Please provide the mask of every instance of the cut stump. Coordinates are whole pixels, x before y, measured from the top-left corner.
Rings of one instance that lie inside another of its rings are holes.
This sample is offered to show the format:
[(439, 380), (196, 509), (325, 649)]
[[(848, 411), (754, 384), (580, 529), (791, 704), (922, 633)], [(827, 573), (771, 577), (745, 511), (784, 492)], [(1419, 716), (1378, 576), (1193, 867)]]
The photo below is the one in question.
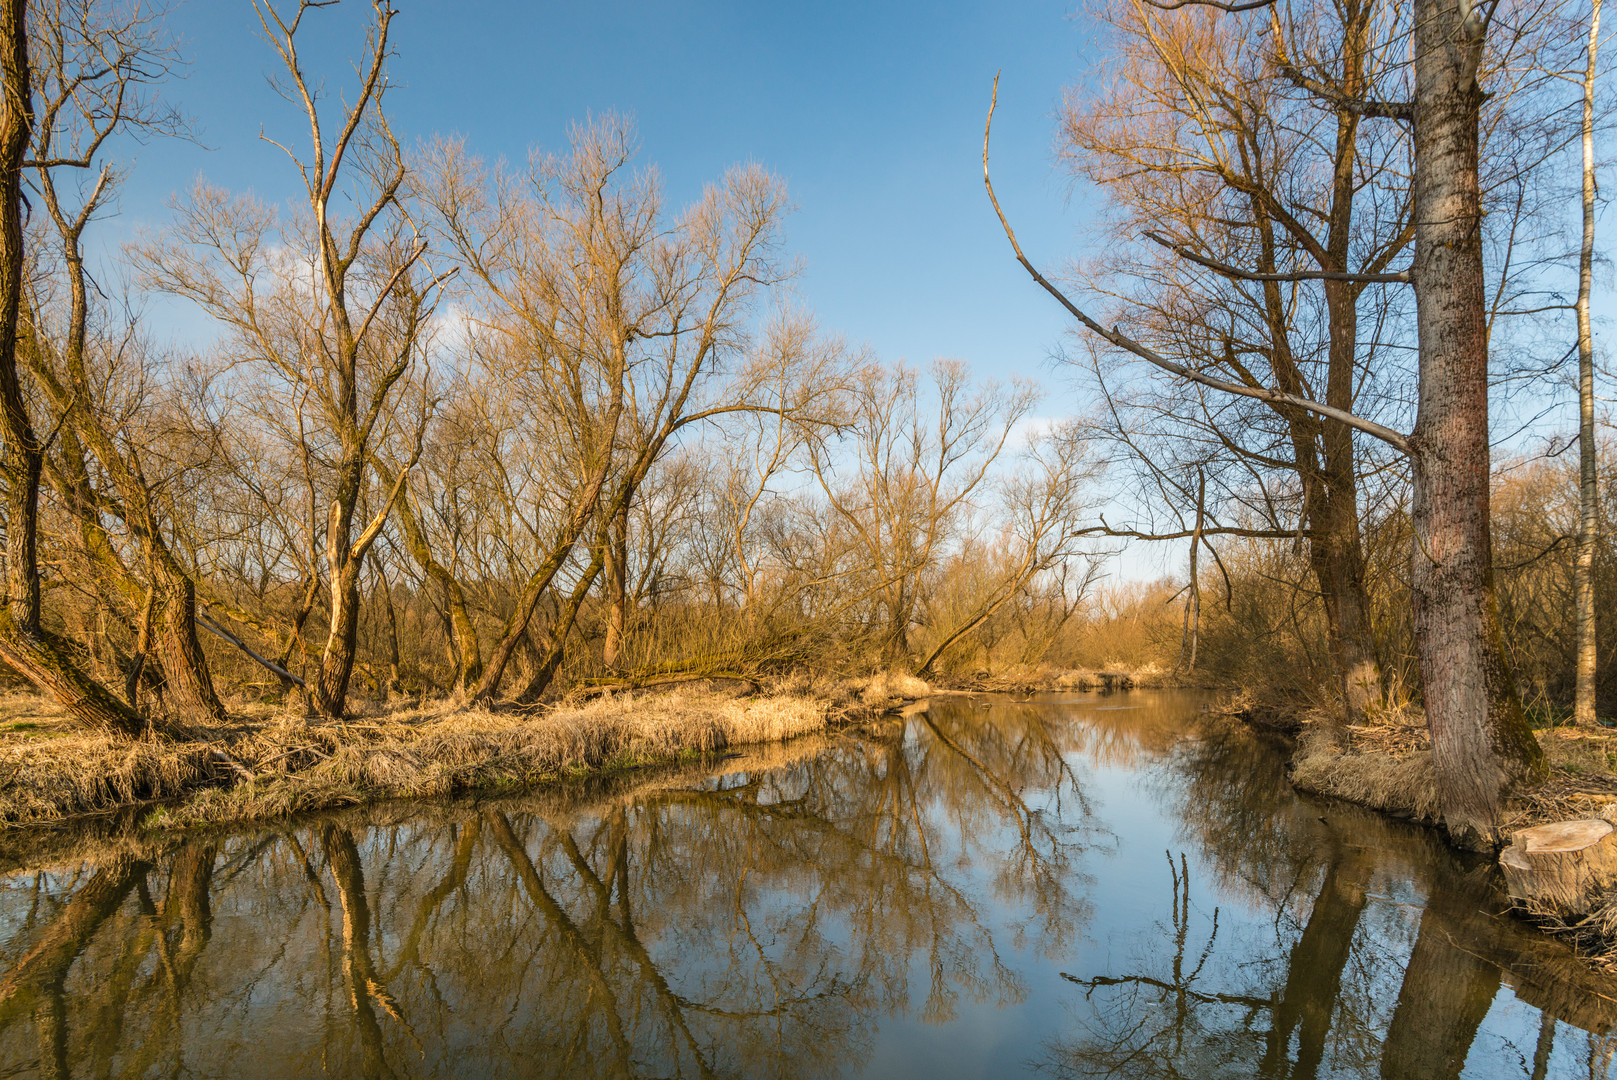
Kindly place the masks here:
[(1531, 911), (1547, 910), (1561, 916), (1586, 916), (1606, 889), (1617, 883), (1617, 828), (1602, 819), (1584, 819), (1554, 823), (1516, 831), (1513, 844), (1500, 855), (1500, 862), (1511, 898)]

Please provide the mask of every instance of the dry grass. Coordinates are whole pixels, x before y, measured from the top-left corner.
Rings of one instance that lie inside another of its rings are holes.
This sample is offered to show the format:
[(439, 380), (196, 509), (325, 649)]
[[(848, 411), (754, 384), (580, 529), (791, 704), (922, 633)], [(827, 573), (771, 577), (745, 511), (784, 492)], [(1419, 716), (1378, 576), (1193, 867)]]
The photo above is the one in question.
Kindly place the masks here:
[(402, 796), (442, 796), (473, 789), (514, 788), (563, 777), (712, 753), (736, 745), (778, 741), (826, 729), (836, 711), (825, 699), (785, 694), (749, 699), (687, 691), (662, 694), (614, 695), (540, 714), (489, 711), (435, 705), (338, 723), (275, 716), (245, 717), (230, 728), (208, 731), (195, 741), (121, 741), (75, 733), (57, 713), (36, 699), (0, 698), (0, 823), (12, 826), (108, 812), (142, 802), (164, 802), (149, 820), (164, 824), (257, 820)]
[(926, 681), (904, 672), (882, 671), (862, 680), (850, 680), (850, 688), (854, 689), (860, 702), (869, 708), (889, 708), (906, 701), (912, 701), (929, 696), (933, 692), (931, 687)]
[(1550, 774), (1544, 782), (1514, 791), (1506, 807), (1505, 832), (1554, 821), (1617, 815), (1617, 777), (1611, 767), (1617, 762), (1617, 738), (1607, 732), (1567, 727), (1537, 732), (1538, 739), (1550, 768)]
[(1034, 692), (1085, 691), (1103, 689), (1160, 688), (1196, 684), (1175, 678), (1173, 673), (1152, 663), (1141, 666), (1116, 665), (1097, 668), (1067, 668), (1045, 664), (1013, 667), (993, 674), (982, 674), (949, 680), (952, 688), (977, 692), (1029, 693)]
[[(1318, 715), (1306, 718), (1291, 769), (1294, 786), (1429, 823), (1440, 821), (1440, 810), (1424, 718), (1414, 708), (1385, 709), (1365, 725), (1349, 727), (1347, 748), (1332, 737)], [(1507, 836), (1522, 828), (1572, 819), (1600, 818), (1617, 823), (1617, 732), (1576, 728), (1554, 728), (1535, 733), (1550, 767), (1544, 781), (1512, 790), (1505, 805), (1502, 832)], [(1521, 913), (1549, 933), (1566, 939), (1583, 958), (1604, 969), (1617, 970), (1617, 889), (1613, 889), (1583, 918), (1570, 923), (1548, 910), (1523, 907)]]
[(1354, 749), (1345, 752), (1318, 728), (1305, 729), (1292, 763), (1292, 784), (1302, 790), (1334, 797), (1418, 821), (1435, 822), (1440, 816), (1440, 804), (1429, 751), (1401, 752)]

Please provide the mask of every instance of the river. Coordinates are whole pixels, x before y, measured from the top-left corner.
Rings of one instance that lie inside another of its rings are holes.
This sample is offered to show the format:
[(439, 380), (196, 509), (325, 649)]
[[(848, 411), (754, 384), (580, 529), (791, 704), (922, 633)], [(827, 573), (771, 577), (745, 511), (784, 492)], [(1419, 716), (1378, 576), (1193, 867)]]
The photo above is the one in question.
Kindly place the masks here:
[(1274, 741), (1204, 712), (1195, 693), (1136, 691), (1032, 698), (937, 698), (927, 712), (836, 734), (510, 797), (381, 806), (196, 837), (127, 836), (108, 829), (0, 846), (0, 1076), (975, 1077), (1604, 1077), (1617, 1040), (1617, 989), (1508, 916), (1492, 866), (1448, 851), (1431, 832), (1291, 792)]

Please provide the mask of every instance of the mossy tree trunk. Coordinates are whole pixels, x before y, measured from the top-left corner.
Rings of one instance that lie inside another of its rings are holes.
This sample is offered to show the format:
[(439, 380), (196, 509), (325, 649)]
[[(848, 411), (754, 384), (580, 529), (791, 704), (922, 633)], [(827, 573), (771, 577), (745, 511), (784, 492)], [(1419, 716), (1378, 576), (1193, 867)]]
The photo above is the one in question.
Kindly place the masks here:
[(44, 449), (33, 428), (22, 389), (17, 361), (18, 319), (25, 260), (21, 214), (21, 173), (34, 123), (25, 0), (0, 0), (0, 67), (3, 71), (3, 99), (0, 103), (0, 411), (4, 427), (4, 446), (0, 461), (7, 483), (7, 594), (0, 612), (0, 653), (7, 662), (61, 702), (77, 724), (89, 729), (124, 735), (136, 735), (146, 726), (142, 717), (78, 668), (64, 647), (43, 625), (41, 580), (37, 551), (39, 495)]

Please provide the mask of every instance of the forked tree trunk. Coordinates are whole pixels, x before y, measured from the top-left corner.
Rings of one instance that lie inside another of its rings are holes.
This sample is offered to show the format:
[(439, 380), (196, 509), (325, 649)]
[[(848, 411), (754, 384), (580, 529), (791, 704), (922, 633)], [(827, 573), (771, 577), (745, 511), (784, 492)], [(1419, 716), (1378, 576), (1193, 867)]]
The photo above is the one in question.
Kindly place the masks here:
[(0, 461), (7, 483), (7, 595), (0, 609), (0, 655), (17, 670), (58, 699), (81, 727), (124, 735), (138, 734), (145, 725), (140, 715), (78, 669), (62, 645), (42, 624), (41, 578), (37, 560), (38, 498), (44, 450), (32, 427), (17, 367), (17, 326), (25, 258), (20, 208), (21, 172), (33, 124), (25, 0), (0, 0), (0, 68), (3, 72), (0, 107), (0, 405), (4, 426), (4, 451)]
[(1595, 551), (1598, 544), (1598, 490), (1594, 419), (1594, 365), (1590, 311), (1595, 223), (1596, 178), (1593, 151), (1593, 105), (1601, 0), (1592, 0), (1592, 6), (1582, 104), (1582, 241), (1580, 256), (1579, 290), (1576, 305), (1579, 363), (1580, 519), (1575, 558), (1574, 577), (1577, 640), (1574, 722), (1587, 726), (1596, 726), (1597, 621), (1593, 572)]
[[(478, 683), (484, 671), (476, 628), (470, 616), (463, 588), (453, 574), (434, 557), (425, 531), (415, 510), (407, 481), (401, 487), (394, 508), (412, 557), (420, 568), (438, 587), (444, 598), (451, 647), (456, 673), (452, 690), (457, 693), (469, 693)], [(395, 473), (379, 459), (374, 463), (381, 483), (390, 490), (395, 482)]]
[[(524, 636), (537, 606), (556, 575), (566, 563), (585, 527), (595, 515), (596, 505), (611, 466), (610, 454), (606, 454), (594, 470), (558, 539), (538, 569), (531, 575), (506, 622), (499, 640), (492, 651), (482, 677), (472, 694), (473, 700), (492, 704), (498, 691), (507, 664)], [(632, 474), (603, 513), (614, 517), (618, 508), (626, 504), (637, 481)], [(608, 432), (615, 435), (622, 408), (621, 389), (616, 394), (609, 416)], [(648, 464), (642, 454), (642, 465)]]
[(1409, 441), (1413, 475), (1413, 616), (1433, 758), (1445, 822), (1456, 845), (1480, 847), (1496, 843), (1500, 801), (1508, 785), (1543, 770), (1543, 755), (1528, 726), (1503, 651), (1492, 578), (1489, 503), (1488, 346), (1480, 225), (1478, 158), (1481, 93), (1474, 77), (1481, 29), (1468, 36), (1457, 0), (1417, 0), (1413, 19), (1415, 31), (1414, 217), (1418, 225), (1412, 273), (1416, 293), (1419, 354), (1419, 397), (1416, 427)]
[(525, 705), (537, 703), (549, 687), (564, 658), (566, 644), (585, 598), (603, 569), (604, 561), (604, 542), (596, 547), (594, 557), (575, 586), (566, 604), (558, 614), (552, 627), (550, 638), (551, 643), (527, 684), (515, 697), (516, 704)]
[(341, 483), (332, 505), (327, 535), (327, 558), (330, 598), (330, 620), (318, 676), (314, 686), (313, 703), (317, 714), (330, 719), (341, 719), (345, 714), (348, 689), (357, 654), (357, 634), (360, 604), (360, 579), (365, 553), (351, 550), (350, 540), (362, 471), (361, 465), (351, 467), (347, 482)]

